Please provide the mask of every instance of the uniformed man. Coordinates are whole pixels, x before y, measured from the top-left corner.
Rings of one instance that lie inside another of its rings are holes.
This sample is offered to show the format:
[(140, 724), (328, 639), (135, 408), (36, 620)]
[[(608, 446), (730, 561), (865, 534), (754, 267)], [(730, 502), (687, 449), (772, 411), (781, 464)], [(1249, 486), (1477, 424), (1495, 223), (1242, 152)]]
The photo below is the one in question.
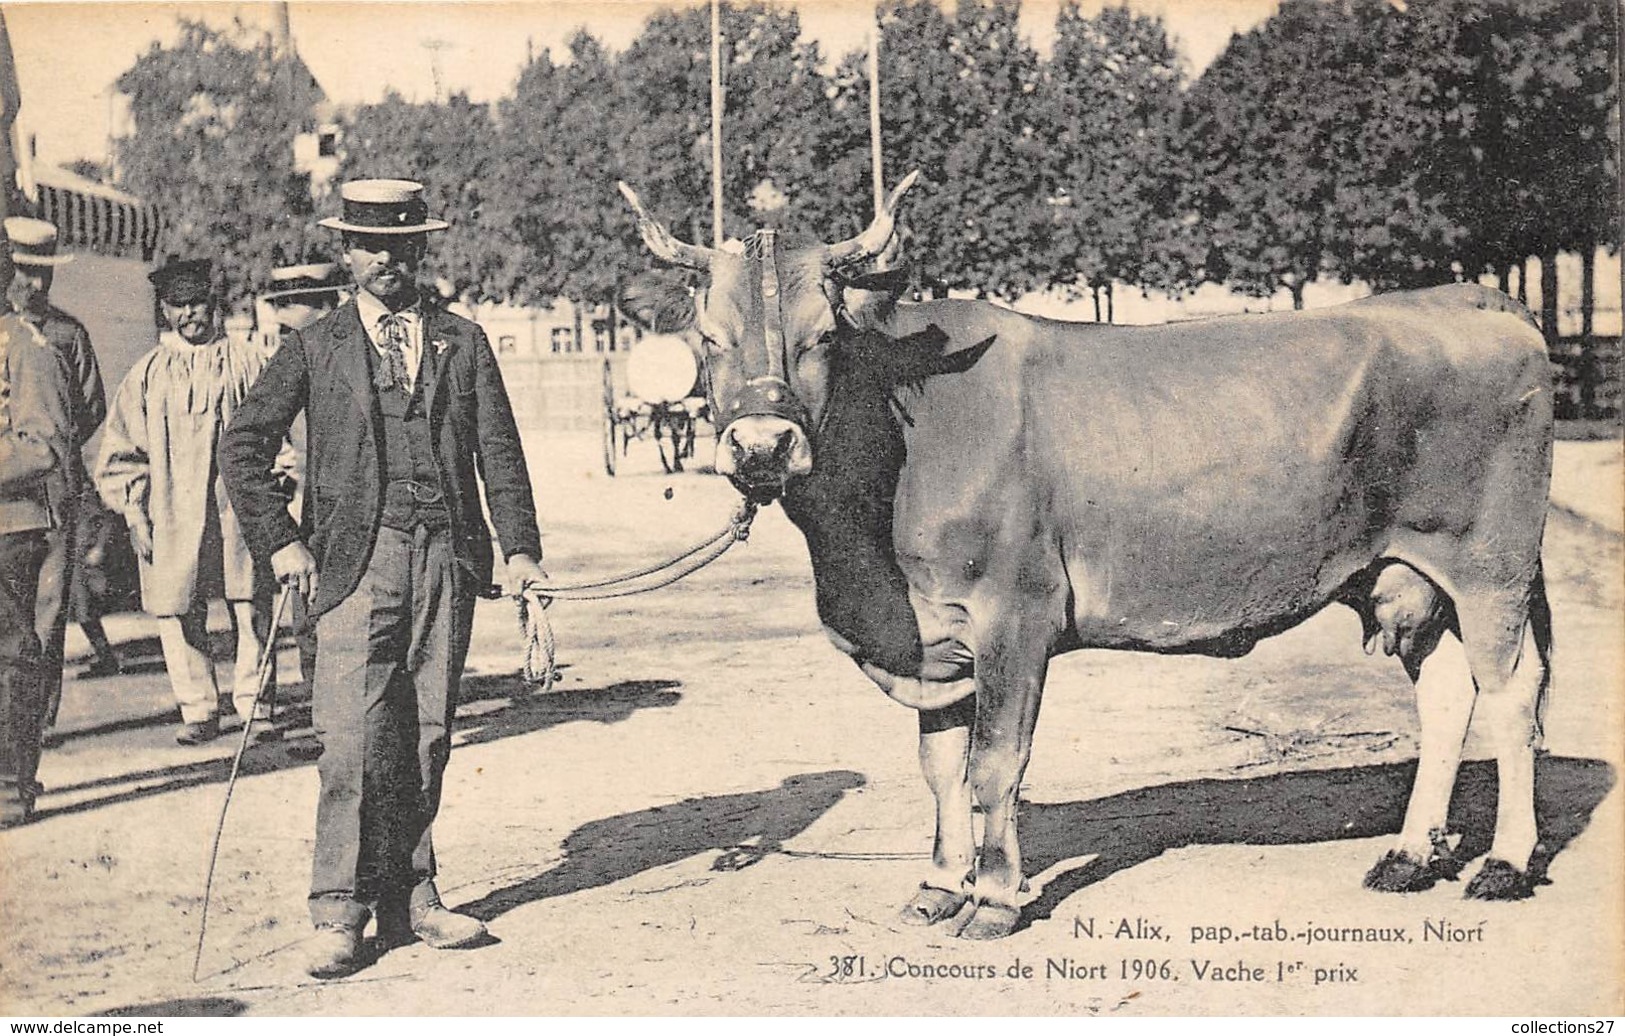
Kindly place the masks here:
[[(28, 822), (40, 790), (36, 780), (47, 701), (41, 665), (42, 650), (35, 622), (41, 571), (49, 548), (47, 537), (64, 525), (64, 507), (78, 492), (76, 385), (65, 359), (34, 327), (9, 311), (0, 317), (0, 828)], [(10, 282), (12, 265), (10, 244), (0, 235), (0, 279)]]
[[(81, 451), (105, 418), (106, 406), (103, 383), (90, 336), (81, 322), (52, 304), (50, 298), (56, 268), (73, 260), (73, 255), (58, 253), (58, 228), (48, 221), (26, 217), (7, 217), (4, 222), (15, 270), (6, 288), (9, 307), (64, 357), (73, 379), (75, 448), (70, 461), (74, 483), (82, 485), (86, 474)], [(42, 650), (41, 670), (47, 704), (45, 726), (53, 725), (61, 701), (65, 631), (74, 565), (79, 564), (76, 536), (81, 503), (77, 493), (62, 500), (62, 524), (46, 533), (47, 547), (36, 604), (37, 628)], [(67, 465), (52, 474), (59, 493), (66, 492)]]

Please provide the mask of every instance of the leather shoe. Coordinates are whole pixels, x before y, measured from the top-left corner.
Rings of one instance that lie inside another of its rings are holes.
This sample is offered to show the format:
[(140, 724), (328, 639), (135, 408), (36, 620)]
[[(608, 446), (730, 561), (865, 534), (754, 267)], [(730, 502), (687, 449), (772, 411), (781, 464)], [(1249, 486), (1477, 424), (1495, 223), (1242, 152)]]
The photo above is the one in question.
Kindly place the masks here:
[(34, 803), (32, 796), (14, 797), (6, 796), (0, 799), (0, 830), (20, 826), (29, 822), (32, 818)]
[(193, 723), (183, 723), (176, 735), (176, 742), (181, 745), (190, 746), (202, 745), (215, 739), (220, 735), (220, 724), (217, 718), (210, 719)]
[(436, 949), (457, 949), (471, 947), (486, 939), (488, 935), (485, 925), (476, 918), (454, 912), (437, 903), (418, 911), (414, 911), (411, 922), (411, 932), (429, 946)]
[(305, 970), (310, 976), (320, 979), (339, 978), (353, 973), (365, 966), (364, 945), (360, 928), (340, 923), (318, 924), (314, 935), (308, 940)]

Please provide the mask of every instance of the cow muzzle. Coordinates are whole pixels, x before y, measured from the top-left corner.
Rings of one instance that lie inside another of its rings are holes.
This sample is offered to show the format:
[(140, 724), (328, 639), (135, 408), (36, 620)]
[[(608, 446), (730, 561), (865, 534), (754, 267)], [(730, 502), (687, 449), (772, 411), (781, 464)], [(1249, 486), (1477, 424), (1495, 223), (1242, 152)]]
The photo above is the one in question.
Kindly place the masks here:
[(741, 491), (750, 497), (771, 499), (780, 494), (790, 479), (810, 473), (813, 465), (812, 449), (806, 434), (798, 424), (783, 418), (760, 415), (746, 415), (730, 423), (719, 438), (715, 464), (716, 473), (728, 476)]

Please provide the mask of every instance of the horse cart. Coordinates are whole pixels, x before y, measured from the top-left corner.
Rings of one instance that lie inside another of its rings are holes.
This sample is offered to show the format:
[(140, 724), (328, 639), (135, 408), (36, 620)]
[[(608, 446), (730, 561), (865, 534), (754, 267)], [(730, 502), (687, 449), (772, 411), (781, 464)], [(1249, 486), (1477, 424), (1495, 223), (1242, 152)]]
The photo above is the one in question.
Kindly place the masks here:
[(603, 365), (604, 459), (606, 472), (613, 477), (629, 452), (632, 442), (654, 440), (664, 472), (677, 473), (694, 457), (698, 425), (709, 424), (709, 413), (700, 382), (699, 364), (687, 343), (675, 335), (653, 335), (642, 338), (626, 357), (624, 390), (618, 386), (609, 360)]

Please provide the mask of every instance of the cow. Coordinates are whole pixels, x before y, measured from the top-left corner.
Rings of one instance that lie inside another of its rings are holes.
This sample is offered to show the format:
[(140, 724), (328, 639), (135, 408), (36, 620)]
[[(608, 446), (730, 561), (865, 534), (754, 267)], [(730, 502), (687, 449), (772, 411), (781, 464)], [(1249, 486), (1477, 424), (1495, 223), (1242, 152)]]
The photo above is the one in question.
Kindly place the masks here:
[[(688, 338), (702, 357), (718, 436), (715, 468), (756, 501), (778, 500), (809, 545), (820, 617), (832, 640), (890, 697), (918, 711), (920, 764), (937, 804), (932, 862), (901, 916), (914, 925), (948, 921), (961, 938), (998, 939), (1018, 927), (1023, 883), (1016, 808), (1051, 656), (1083, 648), (1236, 657), (1337, 602), (1360, 614), (1368, 653), (1381, 643), (1414, 681), (1420, 717), (1420, 760), (1398, 838), (1364, 877), (1369, 889), (1413, 893), (1461, 872), (1445, 824), (1469, 720), (1476, 711), (1497, 757), (1499, 792), (1494, 844), (1464, 893), (1485, 900), (1529, 897), (1537, 832), (1532, 781), (1553, 638), (1541, 559), (1551, 464), (1552, 394), (1545, 346), (1526, 309), (1491, 289), (1466, 284), (1378, 296), (1319, 311), (1238, 316), (1160, 326), (1116, 327), (1045, 320), (975, 300), (900, 301), (874, 265), (896, 235), (895, 212), (915, 175), (894, 188), (871, 226), (847, 242), (791, 248), (763, 229), (735, 252), (676, 240), (622, 183), (645, 243), (661, 261), (707, 274), (693, 294), (640, 288), (622, 299), (634, 317)], [(977, 806), (985, 817), (979, 845), (971, 821)]]

